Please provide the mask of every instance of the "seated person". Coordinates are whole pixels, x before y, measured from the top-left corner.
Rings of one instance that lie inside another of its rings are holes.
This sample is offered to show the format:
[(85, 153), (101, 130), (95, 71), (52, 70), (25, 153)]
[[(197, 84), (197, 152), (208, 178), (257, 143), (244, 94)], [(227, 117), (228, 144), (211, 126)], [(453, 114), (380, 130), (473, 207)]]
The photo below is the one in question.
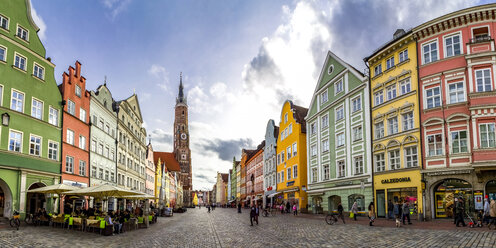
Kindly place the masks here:
[(121, 232), (122, 224), (116, 221), (112, 221), (112, 219), (110, 215), (106, 215), (105, 218), (106, 223), (109, 225), (113, 225), (114, 229), (115, 234), (116, 233), (120, 233)]

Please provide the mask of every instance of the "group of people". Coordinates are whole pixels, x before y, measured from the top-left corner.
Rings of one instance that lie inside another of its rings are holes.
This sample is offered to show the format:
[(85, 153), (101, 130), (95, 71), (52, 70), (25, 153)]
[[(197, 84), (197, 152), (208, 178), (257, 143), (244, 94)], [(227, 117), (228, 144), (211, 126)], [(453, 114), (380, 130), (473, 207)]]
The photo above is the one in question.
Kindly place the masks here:
[(487, 194), (485, 197), (483, 217), (483, 222), (485, 222), (490, 230), (492, 225), (494, 225), (496, 229), (496, 199), (493, 197), (489, 203), (489, 200)]
[(214, 203), (212, 204), (208, 204), (206, 205), (208, 213), (210, 213), (211, 209), (212, 211), (215, 210), (216, 204)]
[(410, 211), (411, 206), (409, 201), (405, 200), (404, 200), (402, 204), (401, 201), (398, 201), (393, 203), (392, 200), (389, 200), (387, 206), (387, 207), (388, 212), (387, 219), (395, 219), (397, 223), (398, 222), (402, 222), (404, 226), (406, 224), (405, 221), (410, 225), (412, 224), (411, 220)]
[(281, 214), (288, 213), (292, 213), (296, 216), (298, 213), (298, 208), (296, 203), (291, 204), (288, 200), (286, 203), (287, 204), (282, 203), (279, 205), (279, 209), (281, 212)]

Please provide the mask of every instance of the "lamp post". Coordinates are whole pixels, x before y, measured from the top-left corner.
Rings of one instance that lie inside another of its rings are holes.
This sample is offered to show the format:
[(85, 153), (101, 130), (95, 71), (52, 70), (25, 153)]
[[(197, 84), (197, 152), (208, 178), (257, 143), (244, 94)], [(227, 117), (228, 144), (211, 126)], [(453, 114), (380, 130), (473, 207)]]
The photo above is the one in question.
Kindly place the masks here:
[(10, 121), (10, 115), (8, 113), (4, 113), (1, 115), (2, 119), (2, 125), (4, 126), (8, 126)]

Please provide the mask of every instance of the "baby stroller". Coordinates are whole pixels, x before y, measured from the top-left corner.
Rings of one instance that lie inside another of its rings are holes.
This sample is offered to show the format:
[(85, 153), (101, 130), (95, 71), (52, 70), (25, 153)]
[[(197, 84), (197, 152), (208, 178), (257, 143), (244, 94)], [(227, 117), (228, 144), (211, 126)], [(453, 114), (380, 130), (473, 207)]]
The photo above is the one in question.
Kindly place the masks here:
[(474, 228), (476, 225), (476, 224), (473, 220), (469, 213), (465, 213), (470, 221), (468, 224), (468, 225), (470, 228)]

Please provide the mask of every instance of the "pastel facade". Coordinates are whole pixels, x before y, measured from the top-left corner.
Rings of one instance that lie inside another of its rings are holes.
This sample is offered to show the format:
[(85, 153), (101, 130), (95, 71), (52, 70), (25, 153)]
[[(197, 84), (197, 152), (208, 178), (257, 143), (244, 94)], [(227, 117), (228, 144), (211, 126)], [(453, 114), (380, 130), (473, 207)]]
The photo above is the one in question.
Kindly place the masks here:
[(388, 202), (397, 203), (409, 202), (413, 219), (418, 217), (423, 211), (421, 175), (422, 162), (420, 158), (421, 152), (421, 144), (418, 77), (417, 67), (416, 44), (411, 32), (400, 29), (393, 34), (393, 39), (378, 49), (371, 55), (364, 60), (370, 65), (371, 86), (370, 95), (372, 99), (372, 145), (374, 173), (374, 192), (377, 215), (384, 218), (388, 213), (387, 206)]
[(336, 212), (339, 202), (347, 212), (356, 200), (359, 212), (366, 211), (366, 204), (372, 200), (372, 172), (370, 164), (370, 131), (369, 127), (370, 117), (369, 113), (368, 80), (364, 75), (329, 51), (327, 56), (313, 95), (309, 111), (306, 117), (307, 148), (308, 174), (308, 191), (310, 206), (309, 210), (313, 213), (323, 213)]
[(279, 127), (275, 125), (274, 120), (270, 119), (267, 124), (265, 135), (265, 145), (263, 155), (264, 164), (263, 169), (264, 184), (263, 189), (264, 189), (263, 206), (267, 206), (270, 202), (271, 206), (274, 202), (274, 197), (276, 194), (277, 185), (276, 181), (277, 171), (277, 163), (276, 159), (277, 153), (277, 141), (279, 133)]
[(495, 111), (496, 101), (495, 84), (496, 66), (494, 37), (496, 36), (496, 24), (494, 20), (496, 4), (489, 4), (462, 10), (448, 14), (427, 22), (413, 29), (413, 34), (417, 41), (419, 61), (419, 89), (421, 100), (420, 104), (423, 141), (423, 150), (422, 155), (423, 169), (422, 173), (426, 183), (425, 195), (426, 201), (425, 206), (426, 218), (453, 217), (453, 198), (464, 197), (467, 210), (472, 211), (476, 209), (475, 199), (485, 194), (496, 198), (496, 153), (495, 134), (496, 116)]
[(31, 189), (59, 183), (61, 172), (61, 142), (62, 99), (54, 77), (54, 65), (46, 55), (46, 51), (37, 34), (39, 29), (32, 19), (30, 1), (3, 1), (0, 5), (0, 114), (1, 119), (0, 136), (0, 217), (11, 217), (14, 210), (18, 210), (23, 218), (26, 213), (33, 213), (40, 207), (45, 207), (49, 211), (53, 210), (54, 202), (41, 194), (26, 193)]
[(307, 183), (307, 157), (306, 134), (306, 124), (304, 117), (307, 115), (308, 109), (295, 105), (288, 99), (283, 105), (281, 112), (279, 127), (279, 137), (277, 141), (277, 146), (276, 150), (277, 154), (277, 191), (279, 194), (276, 203), (289, 202), (298, 206), (298, 210), (307, 211), (307, 204), (308, 200), (306, 191)]
[(257, 149), (252, 152), (250, 157), (247, 162), (247, 176), (246, 181), (247, 197), (250, 201), (250, 205), (256, 205), (254, 204), (262, 205), (263, 201), (263, 167), (264, 163), (263, 158), (265, 144), (265, 140), (259, 146), (258, 144)]
[(146, 148), (146, 162), (145, 160), (146, 166), (146, 174), (145, 189), (145, 193), (149, 194), (150, 195), (155, 195), (155, 170), (156, 168), (154, 163), (153, 148), (151, 144), (152, 143), (149, 143)]
[(231, 197), (229, 198), (229, 202), (237, 204), (236, 200), (237, 198), (237, 185), (238, 187), (237, 180), (238, 176), (237, 169), (238, 164), (239, 166), (239, 161), (236, 161), (235, 157), (233, 157), (233, 166), (231, 170), (230, 181), (231, 179)]

